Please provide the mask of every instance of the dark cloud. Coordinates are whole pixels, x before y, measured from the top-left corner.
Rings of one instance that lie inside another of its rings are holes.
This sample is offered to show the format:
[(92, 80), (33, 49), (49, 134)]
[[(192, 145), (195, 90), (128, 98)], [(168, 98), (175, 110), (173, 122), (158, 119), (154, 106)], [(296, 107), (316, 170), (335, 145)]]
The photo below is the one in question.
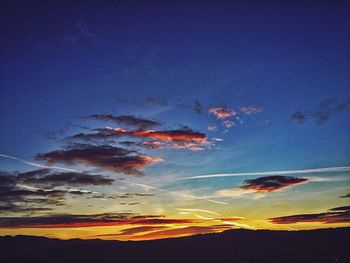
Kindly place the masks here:
[(45, 207), (26, 207), (22, 205), (18, 205), (11, 203), (9, 204), (0, 204), (0, 213), (4, 212), (9, 213), (7, 212), (16, 213), (27, 213), (31, 214), (41, 212), (48, 212), (53, 210), (53, 208)]
[(81, 172), (61, 172), (51, 171), (48, 169), (41, 169), (25, 173), (21, 173), (17, 175), (17, 180), (23, 183), (33, 185), (41, 185), (55, 187), (55, 186), (70, 185), (76, 186), (77, 185), (81, 186), (86, 185), (111, 185), (114, 181), (113, 179), (100, 175), (93, 174)]
[(110, 121), (125, 125), (137, 127), (141, 129), (147, 129), (155, 127), (160, 125), (160, 123), (156, 121), (142, 118), (136, 117), (132, 115), (117, 115), (119, 116), (108, 114), (94, 114), (89, 116), (85, 117), (86, 118), (99, 120)]
[(197, 100), (195, 100), (194, 103), (194, 110), (196, 113), (201, 115), (202, 114), (204, 109), (203, 108), (203, 107), (199, 101)]
[(340, 206), (342, 207), (338, 207), (330, 209), (328, 210), (332, 211), (350, 211), (350, 206)]
[(142, 203), (136, 202), (131, 202), (127, 203), (123, 202), (119, 204), (122, 205), (137, 205)]
[(48, 169), (41, 169), (28, 172), (0, 172), (0, 210), (14, 213), (17, 212), (36, 212), (52, 210), (43, 206), (56, 206), (65, 205), (66, 195), (81, 195), (92, 194), (93, 192), (85, 190), (64, 188), (62, 189), (57, 189), (54, 187), (65, 186), (108, 185), (112, 184), (114, 180), (104, 176), (85, 173), (71, 172), (59, 172), (51, 171)]
[(244, 181), (244, 185), (240, 188), (245, 189), (254, 190), (260, 192), (272, 192), (290, 186), (303, 183), (309, 180), (304, 178), (299, 178), (287, 176), (268, 176), (266, 177), (262, 177), (254, 179)]
[(116, 195), (112, 195), (100, 194), (92, 196), (91, 198), (100, 199), (124, 199), (138, 197), (150, 197), (154, 196), (153, 194), (145, 193), (125, 193), (127, 194)]
[(338, 198), (350, 198), (350, 193), (343, 195)]
[(164, 230), (156, 231), (142, 235), (135, 236), (134, 238), (145, 239), (159, 238), (173, 236), (179, 237), (180, 236), (193, 235), (197, 234), (212, 233), (219, 232), (233, 228), (231, 227), (233, 226), (225, 225), (216, 225), (212, 226), (192, 226), (177, 228), (169, 228)]
[(0, 228), (69, 228), (82, 227), (105, 226), (128, 225), (132, 224), (133, 225), (137, 224), (144, 225), (155, 225), (178, 224), (186, 224), (195, 222), (194, 220), (186, 219), (169, 219), (159, 215), (142, 216), (138, 216), (132, 213), (106, 213), (102, 214), (81, 215), (71, 214), (61, 214), (40, 216), (20, 217), (4, 217), (0, 218)]
[(120, 233), (115, 234), (99, 235), (95, 237), (101, 237), (116, 236), (131, 235), (136, 234), (153, 231), (167, 228), (164, 226), (141, 226), (139, 227), (134, 227), (121, 230)]
[(330, 209), (329, 212), (310, 214), (303, 214), (287, 216), (271, 218), (269, 219), (272, 223), (279, 224), (289, 224), (303, 222), (319, 222), (327, 224), (334, 223), (349, 223), (350, 221), (350, 206), (344, 206), (342, 207), (338, 207)]
[(335, 99), (325, 99), (327, 100), (323, 100), (317, 105), (313, 108), (309, 110), (301, 111), (299, 110), (292, 114), (291, 117), (292, 119), (301, 124), (305, 122), (306, 120), (310, 118), (314, 119), (317, 124), (323, 124), (335, 115), (340, 112), (343, 111), (348, 108), (350, 104), (350, 100), (343, 100), (343, 101)]
[(301, 124), (302, 122), (303, 124), (306, 119), (306, 114), (301, 112), (302, 111), (297, 111), (291, 115), (291, 118), (297, 122)]
[(143, 175), (143, 172), (138, 170), (153, 163), (161, 161), (161, 159), (138, 155), (136, 151), (131, 151), (123, 148), (110, 146), (111, 145), (99, 145), (99, 146), (88, 144), (71, 144), (63, 150), (58, 150), (45, 153), (40, 153), (36, 155), (36, 160), (43, 160), (49, 163), (81, 164), (84, 164), (98, 167), (115, 172), (125, 173), (126, 174)]
[(79, 133), (72, 136), (66, 137), (65, 141), (87, 141), (87, 142), (103, 140), (101, 141), (105, 142), (111, 142), (108, 140), (113, 139), (119, 137), (120, 137), (120, 135), (114, 132), (113, 129), (105, 128), (95, 128), (97, 129), (92, 129), (90, 133)]

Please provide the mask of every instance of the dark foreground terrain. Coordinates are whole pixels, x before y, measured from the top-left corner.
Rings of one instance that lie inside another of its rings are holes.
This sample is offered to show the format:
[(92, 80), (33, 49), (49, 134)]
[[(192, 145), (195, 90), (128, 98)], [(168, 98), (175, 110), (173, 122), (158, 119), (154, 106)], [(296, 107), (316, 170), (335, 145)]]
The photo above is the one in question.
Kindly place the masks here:
[(118, 262), (122, 263), (131, 262), (140, 262), (145, 263), (162, 262), (166, 263), (177, 262), (267, 262), (291, 262), (295, 263), (304, 262), (350, 262), (350, 228), (290, 232), (286, 231), (264, 231), (232, 230), (216, 234), (205, 234), (181, 238), (150, 241), (129, 242), (94, 240), (62, 240), (28, 236), (0, 237), (1, 261), (6, 263), (11, 262), (60, 262), (64, 263), (73, 262)]

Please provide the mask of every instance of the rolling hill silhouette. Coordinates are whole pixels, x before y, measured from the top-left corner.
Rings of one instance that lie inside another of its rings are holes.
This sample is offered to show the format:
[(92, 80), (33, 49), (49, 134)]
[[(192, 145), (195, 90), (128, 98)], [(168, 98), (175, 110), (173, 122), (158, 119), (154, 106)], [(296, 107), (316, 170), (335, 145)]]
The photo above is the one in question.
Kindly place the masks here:
[(186, 237), (148, 241), (109, 241), (96, 239), (92, 240), (85, 240), (75, 239), (67, 240), (51, 239), (43, 237), (23, 236), (12, 237), (8, 236), (0, 237), (1, 261), (6, 263), (15, 262), (60, 262), (64, 263), (73, 262), (119, 262), (123, 263), (132, 262), (141, 262), (145, 263), (158, 262), (174, 263), (179, 262), (274, 262), (280, 263), (285, 262), (350, 262), (350, 250), (349, 246), (350, 228), (336, 228), (304, 231), (230, 230), (213, 234), (204, 234)]

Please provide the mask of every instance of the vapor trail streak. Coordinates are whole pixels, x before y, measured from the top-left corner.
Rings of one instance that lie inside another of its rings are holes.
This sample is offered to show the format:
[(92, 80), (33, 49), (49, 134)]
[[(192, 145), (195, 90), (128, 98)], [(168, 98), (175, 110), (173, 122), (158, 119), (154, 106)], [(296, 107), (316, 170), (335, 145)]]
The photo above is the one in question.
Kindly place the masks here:
[(211, 214), (220, 216), (218, 215), (221, 215), (217, 213), (212, 211), (201, 209), (196, 209), (180, 208), (176, 208), (176, 210), (188, 212), (201, 212)]
[(60, 167), (54, 166), (43, 165), (31, 162), (20, 158), (3, 154), (0, 154), (0, 157), (16, 160), (24, 164), (26, 164), (32, 166), (42, 168), (52, 169), (68, 171), (73, 172), (78, 172), (77, 170)]
[(215, 174), (202, 175), (196, 176), (178, 178), (181, 180), (198, 179), (210, 178), (223, 177), (228, 177), (249, 176), (264, 176), (279, 175), (300, 174), (320, 173), (337, 172), (346, 172), (350, 171), (350, 167), (345, 166), (347, 167), (336, 167), (320, 168), (308, 169), (296, 170), (274, 171), (260, 172), (238, 173)]
[(188, 198), (199, 200), (207, 200), (205, 201), (221, 204), (227, 205), (230, 203), (223, 202), (205, 198), (206, 197), (201, 197), (193, 195), (187, 194), (183, 194), (175, 192), (170, 191), (165, 189), (158, 188), (156, 187), (138, 183), (133, 182), (125, 180), (120, 180), (121, 182), (125, 182), (125, 183), (138, 186), (155, 190), (160, 191), (173, 195), (175, 195)]
[[(125, 180), (120, 180), (121, 182), (125, 182), (125, 183), (142, 187), (165, 192), (174, 195), (190, 198), (200, 200), (206, 200), (206, 201), (215, 203), (228, 205), (228, 203), (214, 200), (203, 197), (193, 196), (195, 195), (183, 194), (174, 192), (159, 188), (143, 184), (141, 184)], [(78, 170), (70, 169), (61, 167), (53, 166), (42, 165), (35, 163), (16, 157), (3, 154), (0, 154), (0, 157), (12, 159), (28, 165), (41, 168), (54, 169), (67, 171), (74, 172), (79, 172)]]

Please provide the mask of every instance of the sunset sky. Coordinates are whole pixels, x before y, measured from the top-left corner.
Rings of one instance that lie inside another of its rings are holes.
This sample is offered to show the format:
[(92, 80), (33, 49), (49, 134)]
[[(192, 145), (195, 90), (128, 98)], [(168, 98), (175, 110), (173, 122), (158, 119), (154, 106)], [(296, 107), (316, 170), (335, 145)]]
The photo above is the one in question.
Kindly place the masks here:
[(295, 230), (350, 226), (350, 48), (350, 29), (349, 4), (345, 1), (316, 1), (312, 4), (265, 4), (230, 2), (195, 3), (188, 1), (118, 1), (101, 3), (97, 1), (50, 1), (46, 3), (4, 0), (1, 4), (0, 173), (0, 235), (33, 235), (62, 238), (144, 240), (216, 232), (238, 228)]

